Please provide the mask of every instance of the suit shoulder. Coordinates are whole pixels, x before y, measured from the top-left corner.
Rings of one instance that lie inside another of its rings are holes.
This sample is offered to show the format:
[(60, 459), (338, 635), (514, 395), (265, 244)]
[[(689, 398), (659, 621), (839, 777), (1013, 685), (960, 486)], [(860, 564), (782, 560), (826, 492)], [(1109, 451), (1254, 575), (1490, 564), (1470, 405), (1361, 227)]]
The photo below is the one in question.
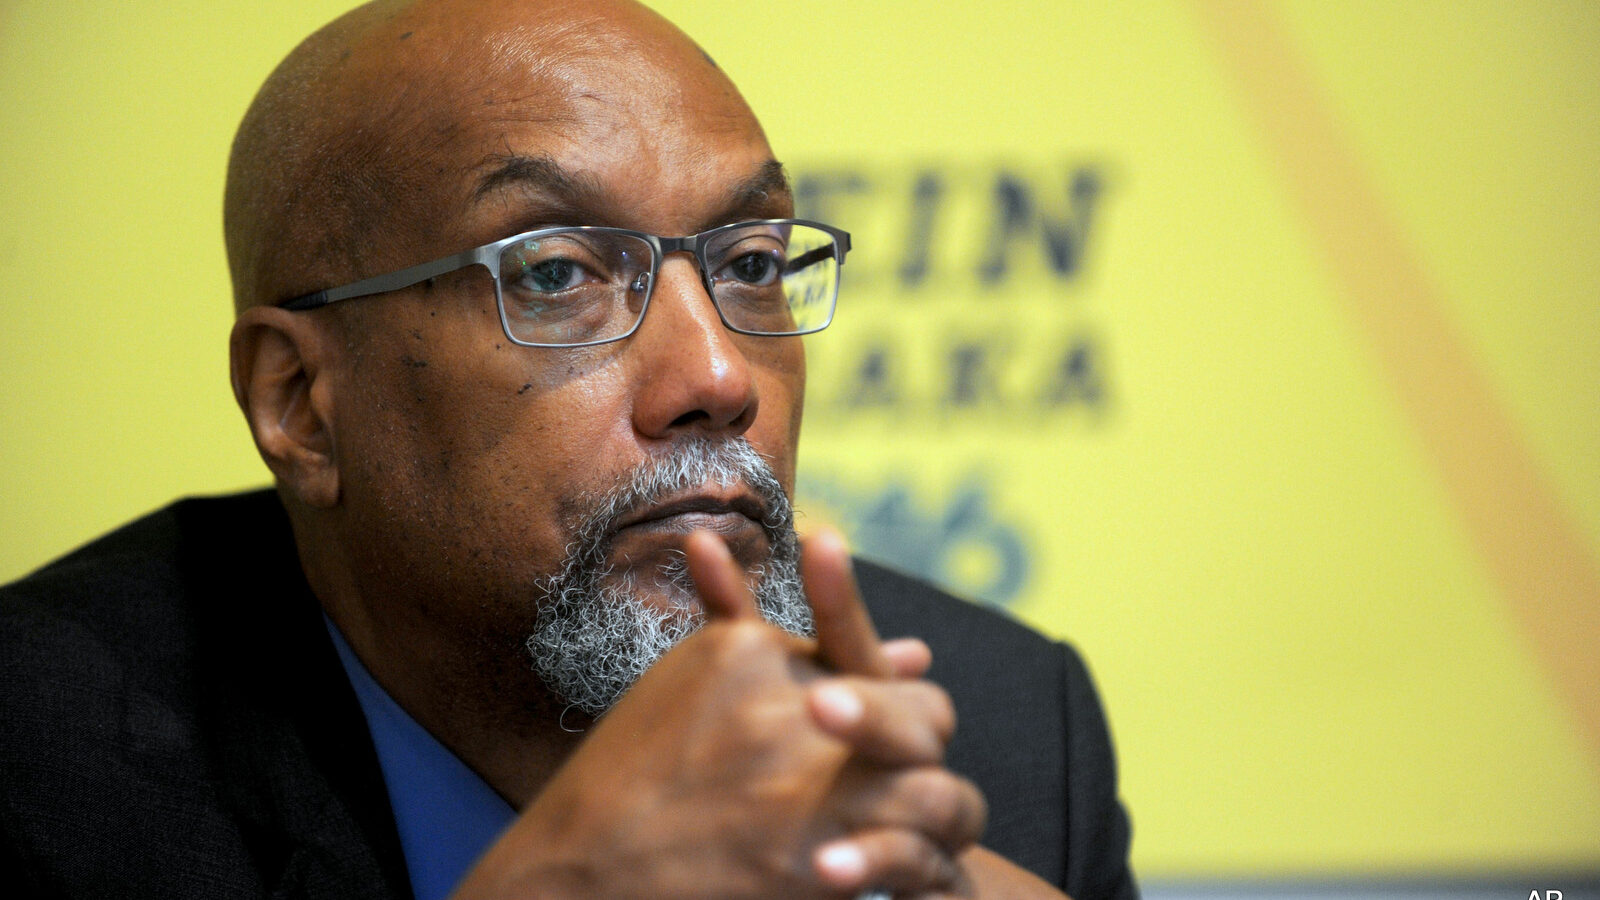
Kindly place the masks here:
[(64, 667), (77, 673), (126, 666), (143, 671), (159, 672), (182, 647), (191, 631), (191, 586), (197, 573), (229, 565), (220, 548), (233, 539), (231, 523), (262, 513), (262, 497), (253, 495), (181, 500), (120, 527), (0, 589), (0, 655), (9, 661), (3, 668), (6, 680), (48, 678)]
[(144, 618), (159, 613), (161, 604), (152, 601), (175, 594), (181, 579), (178, 567), (179, 528), (171, 506), (125, 525), (65, 555), (17, 581), (0, 588), (0, 640), (10, 649), (19, 642), (34, 646), (66, 644), (99, 632), (110, 636), (127, 635)]
[(270, 492), (261, 491), (231, 496), (183, 499), (116, 528), (8, 585), (0, 586), (0, 608), (7, 610), (39, 603), (53, 603), (65, 608), (117, 604), (121, 595), (171, 587), (187, 568), (215, 560), (217, 549), (226, 543), (247, 541), (260, 520), (283, 516)]

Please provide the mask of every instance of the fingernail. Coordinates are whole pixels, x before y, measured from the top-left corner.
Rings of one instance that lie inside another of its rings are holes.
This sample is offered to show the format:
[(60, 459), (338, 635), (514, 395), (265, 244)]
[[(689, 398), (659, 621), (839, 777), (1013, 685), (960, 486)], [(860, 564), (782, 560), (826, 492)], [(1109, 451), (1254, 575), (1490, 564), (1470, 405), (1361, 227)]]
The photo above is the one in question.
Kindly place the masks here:
[(843, 534), (838, 529), (828, 525), (824, 525), (817, 528), (810, 537), (810, 542), (815, 549), (828, 553), (843, 555), (848, 555), (848, 544)]
[(859, 881), (866, 873), (866, 859), (861, 850), (854, 844), (847, 842), (836, 842), (823, 847), (816, 853), (816, 864), (823, 875), (831, 881), (847, 884)]
[(847, 727), (856, 724), (864, 715), (864, 704), (855, 691), (843, 684), (835, 682), (826, 682), (813, 688), (813, 699), (819, 710), (827, 720), (826, 724), (835, 727)]

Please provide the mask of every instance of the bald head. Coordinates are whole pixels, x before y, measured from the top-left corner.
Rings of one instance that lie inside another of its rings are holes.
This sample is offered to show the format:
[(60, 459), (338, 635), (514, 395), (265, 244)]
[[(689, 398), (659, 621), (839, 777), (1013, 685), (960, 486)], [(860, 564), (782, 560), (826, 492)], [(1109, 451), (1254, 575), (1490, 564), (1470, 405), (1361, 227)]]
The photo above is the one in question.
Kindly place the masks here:
[(491, 144), (496, 123), (536, 124), (559, 136), (584, 115), (583, 103), (601, 85), (638, 95), (659, 114), (712, 97), (729, 112), (729, 128), (759, 128), (735, 89), (694, 42), (652, 11), (626, 0), (415, 0), (377, 0), (342, 16), (305, 40), (281, 63), (262, 87), (241, 124), (231, 154), (225, 201), (225, 233), (237, 310), (270, 303), (461, 248), (458, 242), (439, 242), (439, 223), (465, 214), (468, 202), (481, 196), (482, 169), (505, 170), (507, 161), (526, 160), (517, 147)]

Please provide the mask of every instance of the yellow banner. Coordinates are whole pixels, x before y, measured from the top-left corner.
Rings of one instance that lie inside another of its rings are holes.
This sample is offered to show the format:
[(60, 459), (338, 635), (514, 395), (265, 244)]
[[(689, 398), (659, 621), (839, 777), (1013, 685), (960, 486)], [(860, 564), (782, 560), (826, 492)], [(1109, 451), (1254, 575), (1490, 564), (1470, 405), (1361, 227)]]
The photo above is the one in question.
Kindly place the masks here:
[[(1117, 739), (1144, 877), (1456, 874), (1600, 869), (1600, 327), (1600, 6), (1584, 3), (805, 3), (775, 10), (720, 0), (665, 0), (655, 5), (696, 37), (744, 90), (794, 180), (800, 211), (853, 232), (837, 325), (808, 343), (811, 376), (801, 462), (802, 522), (840, 521), (861, 550), (1013, 612), (1084, 650), (1099, 679)], [(0, 342), (7, 392), (0, 410), (0, 577), (13, 577), (128, 517), (180, 495), (265, 483), (225, 383), (229, 295), (220, 237), (221, 182), (230, 135), (257, 84), (299, 38), (343, 9), (343, 2), (99, 5), (21, 0), (0, 7), (0, 277), (8, 317)]]

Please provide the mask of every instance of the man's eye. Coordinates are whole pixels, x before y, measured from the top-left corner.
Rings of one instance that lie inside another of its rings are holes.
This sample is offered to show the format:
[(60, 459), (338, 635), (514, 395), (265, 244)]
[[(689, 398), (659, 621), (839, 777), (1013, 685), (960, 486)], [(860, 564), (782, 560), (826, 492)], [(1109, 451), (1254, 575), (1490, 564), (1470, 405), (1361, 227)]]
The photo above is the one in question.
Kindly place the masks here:
[(777, 277), (779, 272), (779, 263), (772, 255), (764, 253), (748, 253), (733, 259), (726, 268), (733, 277), (744, 283), (754, 285), (764, 285), (772, 283)]
[(581, 265), (570, 259), (562, 258), (552, 258), (525, 266), (518, 280), (523, 287), (540, 292), (551, 293), (572, 288), (583, 282), (585, 271)]

